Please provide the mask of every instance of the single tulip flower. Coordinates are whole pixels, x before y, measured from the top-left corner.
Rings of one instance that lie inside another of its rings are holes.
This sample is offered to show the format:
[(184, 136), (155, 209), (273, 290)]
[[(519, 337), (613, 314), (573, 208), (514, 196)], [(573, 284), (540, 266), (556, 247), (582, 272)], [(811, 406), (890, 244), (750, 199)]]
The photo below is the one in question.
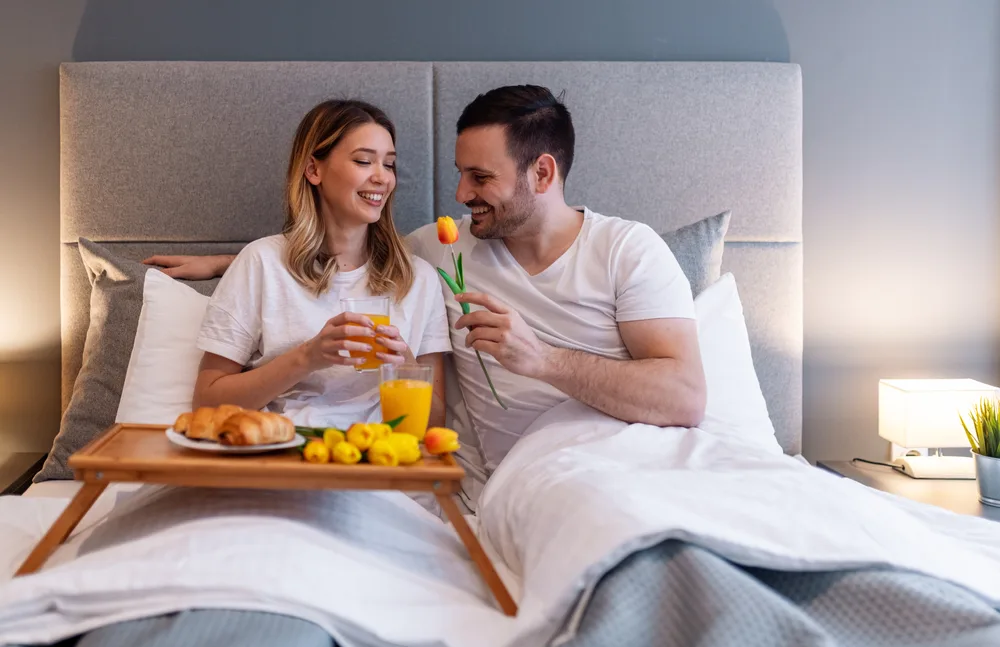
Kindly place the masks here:
[(353, 423), (346, 433), (346, 441), (357, 447), (360, 451), (364, 451), (368, 450), (376, 438), (376, 431), (369, 423)]
[(428, 451), (432, 454), (438, 455), (457, 451), (461, 448), (458, 439), (458, 434), (454, 431), (447, 428), (435, 427), (427, 430), (424, 439), (424, 443)]
[(438, 217), (437, 224), (437, 232), (439, 240), (441, 244), (450, 245), (457, 242), (459, 236), (458, 229), (453, 219), (448, 216)]
[(394, 448), (398, 457), (399, 464), (404, 465), (412, 464), (420, 460), (422, 456), (419, 444), (419, 440), (411, 434), (407, 433), (393, 433), (384, 439), (387, 442)]
[[(455, 275), (454, 279), (446, 272), (440, 268), (435, 268), (455, 295), (465, 292), (465, 285), (464, 272), (461, 252), (456, 257), (452, 244), (458, 240), (459, 234), (453, 219), (447, 215), (438, 218), (437, 223), (438, 239), (443, 244), (448, 245), (453, 261), (455, 269)], [(500, 406), (506, 411), (507, 407), (498, 394), (489, 375), (485, 364), (478, 350), (474, 350), (492, 393)], [(470, 314), (470, 305), (464, 302), (459, 304), (464, 314)]]
[(330, 450), (322, 440), (316, 439), (308, 442), (303, 451), (303, 457), (307, 462), (321, 464), (330, 462)]
[(344, 441), (335, 445), (331, 453), (333, 462), (340, 464), (353, 464), (358, 463), (361, 459), (361, 451), (350, 442)]
[(331, 451), (335, 445), (346, 440), (344, 432), (334, 428), (326, 428), (323, 433), (323, 442)]
[(383, 438), (373, 442), (367, 453), (368, 462), (373, 465), (388, 466), (393, 467), (399, 465), (399, 457), (392, 443)]
[(375, 440), (385, 438), (394, 432), (392, 427), (386, 423), (369, 423), (369, 427), (374, 431), (375, 436)]

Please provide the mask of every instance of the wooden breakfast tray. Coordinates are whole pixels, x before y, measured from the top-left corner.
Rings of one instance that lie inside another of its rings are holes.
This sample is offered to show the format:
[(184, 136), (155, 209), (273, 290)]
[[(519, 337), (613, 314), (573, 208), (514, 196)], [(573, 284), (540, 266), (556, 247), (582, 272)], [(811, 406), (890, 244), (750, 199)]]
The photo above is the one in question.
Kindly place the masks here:
[(264, 454), (209, 454), (176, 446), (165, 437), (166, 426), (130, 424), (117, 424), (69, 458), (68, 464), (84, 484), (67, 507), (19, 568), (15, 575), (31, 574), (42, 566), (55, 549), (65, 540), (108, 485), (114, 482), (133, 482), (179, 486), (264, 489), (396, 490), (430, 492), (434, 494), (505, 614), (515, 616), (518, 609), (475, 535), (468, 526), (453, 498), (459, 490), (464, 471), (450, 454), (425, 457), (415, 465), (390, 467), (363, 464), (349, 465), (307, 463), (296, 449)]

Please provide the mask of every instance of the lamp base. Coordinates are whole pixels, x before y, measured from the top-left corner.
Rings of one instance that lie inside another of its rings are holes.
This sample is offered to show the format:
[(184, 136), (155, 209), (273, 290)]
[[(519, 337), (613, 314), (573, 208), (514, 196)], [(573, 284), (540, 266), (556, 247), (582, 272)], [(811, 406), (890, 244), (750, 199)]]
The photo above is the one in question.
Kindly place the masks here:
[(976, 478), (974, 462), (972, 457), (938, 456), (902, 456), (893, 461), (905, 475), (918, 479), (969, 479), (973, 480)]

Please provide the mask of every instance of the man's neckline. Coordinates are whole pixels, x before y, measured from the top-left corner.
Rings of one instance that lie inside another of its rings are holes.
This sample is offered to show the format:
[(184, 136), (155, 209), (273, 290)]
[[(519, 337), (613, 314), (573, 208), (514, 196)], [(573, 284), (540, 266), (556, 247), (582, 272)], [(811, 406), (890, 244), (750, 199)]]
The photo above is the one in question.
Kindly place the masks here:
[(530, 279), (538, 279), (551, 272), (560, 266), (565, 264), (566, 260), (579, 244), (580, 240), (591, 221), (592, 212), (585, 206), (573, 206), (572, 209), (583, 215), (583, 221), (578, 232), (571, 244), (554, 260), (546, 267), (534, 274), (529, 273), (517, 260), (507, 247), (503, 240), (496, 241), (502, 249), (508, 260), (522, 272), (524, 276)]

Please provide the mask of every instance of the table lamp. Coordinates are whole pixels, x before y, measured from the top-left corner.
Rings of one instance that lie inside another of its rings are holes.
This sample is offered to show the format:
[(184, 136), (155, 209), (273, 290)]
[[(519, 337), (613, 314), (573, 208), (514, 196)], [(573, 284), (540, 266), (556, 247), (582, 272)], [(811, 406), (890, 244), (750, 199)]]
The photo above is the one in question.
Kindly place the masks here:
[(936, 450), (934, 455), (920, 456), (902, 456), (892, 461), (903, 473), (914, 478), (939, 479), (975, 479), (975, 469), (972, 457), (942, 456), (939, 448), (970, 447), (959, 416), (968, 422), (970, 410), (984, 397), (997, 398), (1000, 392), (997, 388), (971, 379), (884, 379), (879, 381), (879, 436), (904, 448), (923, 448)]

